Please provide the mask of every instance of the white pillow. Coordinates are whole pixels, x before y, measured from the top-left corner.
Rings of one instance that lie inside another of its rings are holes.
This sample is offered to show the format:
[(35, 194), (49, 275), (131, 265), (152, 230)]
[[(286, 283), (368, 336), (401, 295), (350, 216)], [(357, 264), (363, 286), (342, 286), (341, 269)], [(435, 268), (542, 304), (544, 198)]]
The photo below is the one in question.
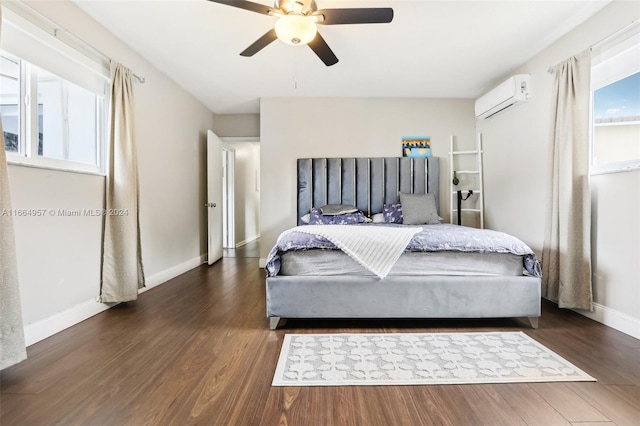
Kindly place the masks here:
[(377, 213), (379, 214), (374, 214), (371, 218), (373, 223), (383, 223), (385, 222), (384, 215), (383, 213)]
[(357, 212), (359, 210), (355, 206), (351, 205), (337, 204), (330, 204), (324, 206), (320, 208), (322, 215), (330, 216), (353, 213)]

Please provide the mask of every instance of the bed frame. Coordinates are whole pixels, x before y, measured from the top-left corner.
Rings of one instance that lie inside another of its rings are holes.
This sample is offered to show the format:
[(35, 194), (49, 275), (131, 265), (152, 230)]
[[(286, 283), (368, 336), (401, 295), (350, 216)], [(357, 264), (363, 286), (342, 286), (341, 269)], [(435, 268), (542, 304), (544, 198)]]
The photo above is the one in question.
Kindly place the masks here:
[[(508, 277), (463, 276), (390, 276), (383, 278), (360, 276), (276, 276), (266, 278), (266, 307), (271, 329), (275, 329), (282, 318), (475, 318), (528, 317), (532, 327), (537, 329), (541, 308), (541, 278), (528, 276)], [(398, 203), (398, 193), (434, 193), (439, 207), (439, 161), (438, 157), (418, 158), (328, 158), (298, 159), (297, 164), (297, 198), (298, 218), (309, 212), (311, 208), (329, 204), (351, 204), (369, 215), (382, 212), (384, 203)]]

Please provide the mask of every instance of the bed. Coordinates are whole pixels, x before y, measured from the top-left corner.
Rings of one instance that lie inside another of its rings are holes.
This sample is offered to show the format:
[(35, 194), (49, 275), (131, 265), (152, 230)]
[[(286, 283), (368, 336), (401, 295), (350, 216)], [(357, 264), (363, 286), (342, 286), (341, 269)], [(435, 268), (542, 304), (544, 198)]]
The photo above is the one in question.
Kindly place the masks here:
[[(421, 203), (427, 200), (439, 207), (439, 159), (435, 157), (421, 158), (311, 158), (297, 160), (297, 226), (283, 232), (267, 258), (266, 307), (271, 329), (275, 329), (283, 318), (471, 318), (527, 317), (532, 327), (537, 328), (541, 309), (540, 266), (532, 250), (514, 237), (503, 233), (440, 223), (431, 217), (423, 224), (397, 224), (398, 206), (405, 207), (405, 222), (430, 209), (423, 204), (411, 205), (416, 199)], [(352, 205), (350, 213), (331, 211)], [(486, 250), (486, 240), (497, 247)], [(381, 249), (394, 251), (380, 255)]]

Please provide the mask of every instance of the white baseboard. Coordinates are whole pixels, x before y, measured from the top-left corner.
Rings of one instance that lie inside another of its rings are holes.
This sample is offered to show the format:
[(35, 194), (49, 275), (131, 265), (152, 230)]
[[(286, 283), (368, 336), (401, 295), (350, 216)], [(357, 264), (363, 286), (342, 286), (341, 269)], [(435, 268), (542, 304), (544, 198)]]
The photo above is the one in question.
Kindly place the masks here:
[(240, 242), (235, 245), (235, 248), (238, 248), (243, 246), (260, 238), (260, 234), (257, 235), (249, 238), (248, 238)]
[(108, 309), (117, 303), (102, 303), (95, 300), (89, 300), (64, 311), (60, 312), (24, 327), (25, 341), (27, 347), (40, 341), (95, 315)]
[[(85, 320), (116, 305), (118, 303), (102, 303), (95, 300), (89, 300), (80, 304), (61, 312), (55, 314), (34, 323), (26, 325), (24, 328), (26, 346), (29, 346), (53, 335)], [(146, 278), (146, 287), (139, 291), (140, 294), (198, 266), (206, 261), (206, 254), (195, 258), (152, 275)]]
[(141, 293), (166, 282), (167, 281), (192, 269), (193, 269), (206, 262), (207, 257), (206, 253), (177, 265), (149, 276), (145, 280), (145, 287), (138, 292)]
[(259, 261), (259, 268), (264, 269), (266, 266), (267, 259), (265, 258), (260, 258)]
[[(95, 300), (90, 300), (31, 324), (24, 327), (26, 345), (29, 346), (83, 321), (112, 307), (116, 303), (102, 303)], [(640, 319), (602, 305), (593, 303), (594, 312), (579, 310), (574, 310), (587, 317), (631, 336), (640, 339)], [(192, 269), (206, 262), (207, 254), (202, 255), (152, 275), (146, 278), (146, 287), (139, 291), (142, 293)], [(259, 258), (259, 268), (266, 268), (266, 258)]]
[(640, 318), (635, 318), (624, 313), (596, 303), (593, 303), (593, 312), (581, 310), (574, 310), (575, 312), (622, 332), (638, 339), (640, 339)]

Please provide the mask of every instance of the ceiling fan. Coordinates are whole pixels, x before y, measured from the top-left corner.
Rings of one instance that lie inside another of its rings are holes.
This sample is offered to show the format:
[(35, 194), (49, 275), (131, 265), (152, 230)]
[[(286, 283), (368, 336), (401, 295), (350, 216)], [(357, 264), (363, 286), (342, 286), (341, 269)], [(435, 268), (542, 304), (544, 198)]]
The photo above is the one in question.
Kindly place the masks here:
[(317, 24), (325, 25), (388, 23), (393, 20), (393, 8), (356, 8), (324, 9), (318, 10), (315, 0), (275, 0), (273, 8), (262, 4), (244, 0), (208, 0), (212, 2), (223, 4), (278, 18), (273, 29), (270, 30), (239, 54), (249, 58), (277, 39), (292, 45), (308, 45), (323, 62), (328, 66), (334, 65), (339, 60), (317, 30)]

